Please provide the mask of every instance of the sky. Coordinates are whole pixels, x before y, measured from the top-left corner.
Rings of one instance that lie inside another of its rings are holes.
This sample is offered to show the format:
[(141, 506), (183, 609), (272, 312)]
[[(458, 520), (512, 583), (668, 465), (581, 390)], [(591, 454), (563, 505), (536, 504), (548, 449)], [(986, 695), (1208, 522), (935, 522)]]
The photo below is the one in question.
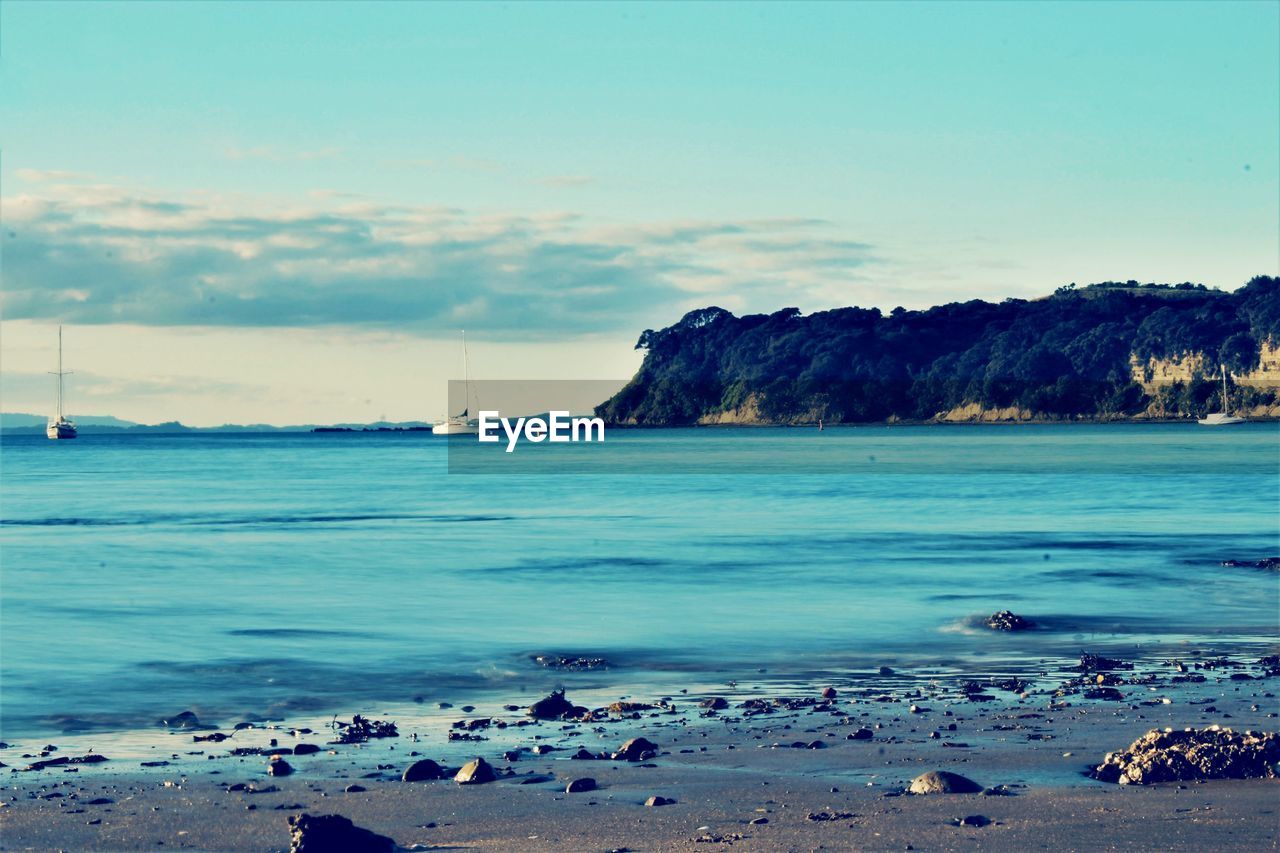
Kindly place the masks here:
[(446, 380), (461, 376), (460, 330), (466, 329), (473, 376), (485, 379), (618, 379), (636, 371), (638, 333), (670, 324), (690, 309), (715, 304), (738, 313), (857, 305), (918, 308), (951, 301), (1040, 296), (1067, 282), (1194, 281), (1229, 289), (1280, 269), (1280, 3), (361, 3), (65, 3), (6, 0), (0, 6), (0, 269), (3, 273), (0, 384), (5, 412), (49, 412), (58, 323), (65, 324), (69, 412), (196, 424), (431, 420), (444, 414)]

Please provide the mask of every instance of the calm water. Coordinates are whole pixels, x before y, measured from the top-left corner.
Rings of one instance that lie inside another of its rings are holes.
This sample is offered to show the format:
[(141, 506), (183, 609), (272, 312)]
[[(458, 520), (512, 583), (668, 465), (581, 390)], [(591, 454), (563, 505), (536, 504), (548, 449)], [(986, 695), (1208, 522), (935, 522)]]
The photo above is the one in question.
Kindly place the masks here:
[[(445, 440), (424, 434), (85, 437), (70, 443), (25, 436), (4, 438), (0, 622), (3, 735), (134, 726), (189, 707), (218, 719), (301, 710), (350, 713), (363, 703), (455, 698), (548, 676), (528, 662), (530, 652), (602, 653), (619, 664), (596, 682), (633, 683), (645, 673), (807, 672), (905, 660), (968, 660), (1118, 646), (1275, 644), (1280, 628), (1280, 576), (1258, 570), (1220, 568), (1219, 560), (1280, 554), (1280, 433), (1274, 424), (1211, 430), (1190, 425), (799, 429), (610, 432), (608, 446), (620, 461), (611, 474), (576, 476), (447, 474)], [(1043, 628), (1029, 635), (1004, 636), (973, 628), (978, 616), (1007, 607), (1030, 617)]]

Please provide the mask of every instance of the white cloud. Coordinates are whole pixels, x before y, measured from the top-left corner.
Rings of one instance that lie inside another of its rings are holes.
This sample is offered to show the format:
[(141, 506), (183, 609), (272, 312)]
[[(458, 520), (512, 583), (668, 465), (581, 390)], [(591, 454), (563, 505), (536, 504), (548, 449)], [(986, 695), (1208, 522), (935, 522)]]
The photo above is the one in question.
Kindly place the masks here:
[(4, 311), (9, 318), (89, 323), (131, 323), (156, 326), (336, 326), (404, 329), (420, 335), (454, 328), (464, 316), (472, 327), (506, 339), (545, 339), (671, 323), (693, 302), (720, 301), (739, 310), (774, 310), (782, 303), (822, 307), (847, 302), (866, 265), (875, 261), (871, 246), (842, 237), (828, 222), (804, 219), (652, 222), (635, 225), (599, 225), (560, 211), (534, 215), (479, 213), (446, 206), (393, 206), (321, 195), (283, 209), (253, 198), (198, 195), (163, 197), (107, 184), (50, 184), (34, 194), (6, 199)]

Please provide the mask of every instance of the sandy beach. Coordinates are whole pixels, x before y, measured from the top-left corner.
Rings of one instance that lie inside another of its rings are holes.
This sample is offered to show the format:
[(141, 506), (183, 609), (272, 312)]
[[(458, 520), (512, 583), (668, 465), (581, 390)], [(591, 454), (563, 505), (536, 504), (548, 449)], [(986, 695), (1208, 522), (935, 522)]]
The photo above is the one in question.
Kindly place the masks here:
[[(96, 735), (93, 752), (110, 760), (23, 769), (23, 764), (78, 755), (70, 746), (7, 744), (0, 836), (2, 849), (120, 849), (289, 850), (289, 816), (337, 814), (408, 849), (591, 850), (748, 849), (773, 850), (1119, 849), (1274, 849), (1280, 839), (1280, 784), (1274, 779), (1189, 779), (1151, 785), (1106, 783), (1085, 774), (1151, 729), (1224, 727), (1240, 733), (1275, 731), (1277, 661), (1248, 650), (1234, 656), (1188, 650), (1186, 657), (1102, 661), (1103, 670), (1080, 672), (1080, 660), (1045, 661), (1019, 674), (984, 675), (941, 668), (881, 670), (821, 681), (778, 683), (765, 673), (712, 690), (622, 696), (569, 687), (565, 699), (578, 706), (563, 719), (534, 719), (527, 695), (462, 707), (424, 707), (413, 720), (396, 719), (396, 736), (335, 745), (350, 729), (314, 721), (281, 721), (207, 729), (189, 718), (170, 720), (175, 728), (151, 734), (157, 767), (111, 756), (112, 735)], [(911, 794), (912, 779), (933, 770), (954, 772), (978, 785), (974, 793)], [(455, 783), (454, 771), (478, 756), (493, 769), (493, 782)], [(405, 769), (426, 758), (439, 762), (444, 779), (404, 782)], [(653, 752), (613, 758), (634, 737), (651, 741)], [(270, 765), (282, 762), (293, 772), (273, 776)]]

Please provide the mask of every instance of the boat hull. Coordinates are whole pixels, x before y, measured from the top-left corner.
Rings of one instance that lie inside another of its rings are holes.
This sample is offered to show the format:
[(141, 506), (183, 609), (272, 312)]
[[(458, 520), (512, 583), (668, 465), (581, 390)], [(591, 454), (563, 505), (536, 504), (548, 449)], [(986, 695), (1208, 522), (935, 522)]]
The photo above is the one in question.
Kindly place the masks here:
[(73, 439), (77, 437), (77, 430), (73, 424), (65, 422), (47, 424), (46, 431), (47, 438), (53, 440), (60, 440)]
[(1203, 418), (1198, 420), (1199, 425), (1213, 426), (1217, 426), (1241, 424), (1246, 422), (1244, 418), (1237, 417), (1222, 413), (1212, 413)]
[(453, 421), (449, 421), (435, 424), (432, 429), (434, 435), (478, 435), (478, 427), (471, 424)]

